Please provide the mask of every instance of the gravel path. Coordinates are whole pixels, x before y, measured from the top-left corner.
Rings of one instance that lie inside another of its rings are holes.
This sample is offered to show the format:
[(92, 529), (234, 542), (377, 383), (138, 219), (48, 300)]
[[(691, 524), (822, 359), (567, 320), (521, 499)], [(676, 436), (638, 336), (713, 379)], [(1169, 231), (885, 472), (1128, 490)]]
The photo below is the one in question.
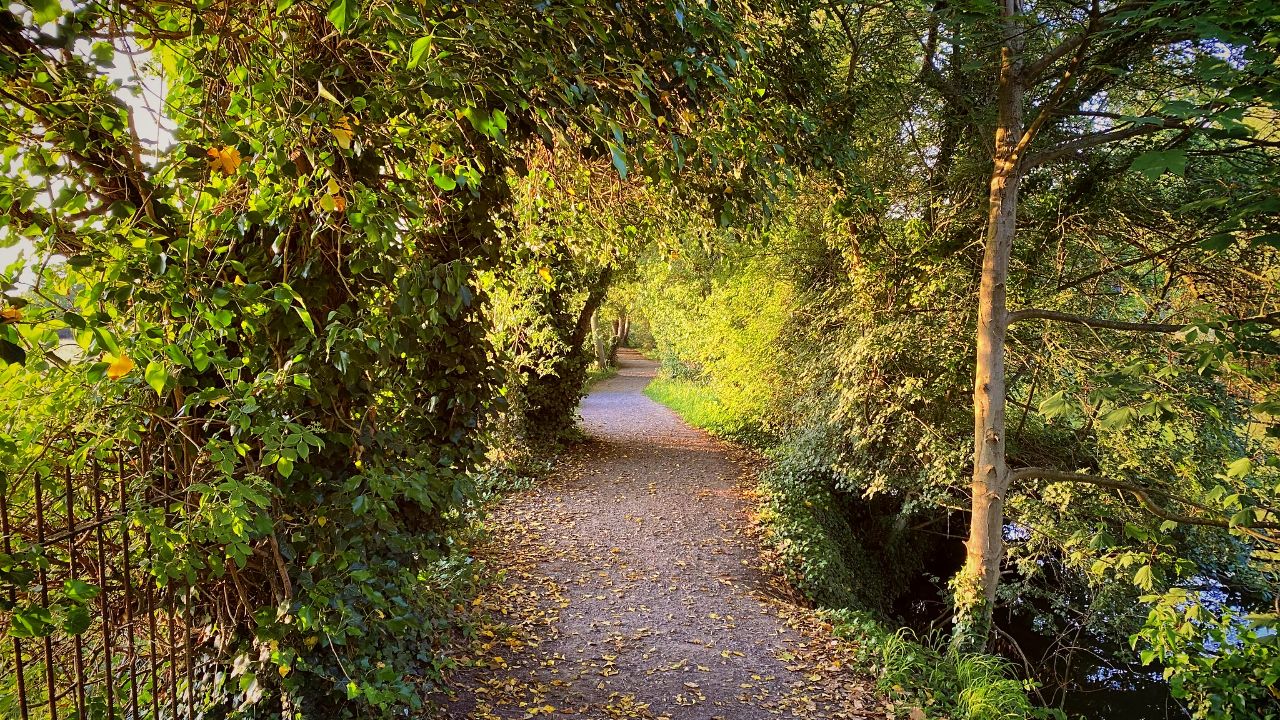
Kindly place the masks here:
[(641, 393), (654, 374), (655, 364), (632, 352), (621, 352), (619, 376), (599, 384), (582, 404), (583, 427), (591, 438), (561, 462), (555, 479), (501, 502), (488, 519), (493, 539), (480, 554), (503, 578), (475, 601), (475, 613), (484, 619), (471, 643), (456, 655), (461, 668), (451, 679), (455, 693), (433, 714), (447, 718), (520, 718), (550, 716), (751, 720), (779, 716), (854, 718), (887, 716), (865, 679), (847, 669), (853, 649), (830, 636), (830, 628), (812, 613), (786, 600), (791, 594), (763, 569), (760, 549), (751, 535), (749, 477), (751, 458), (683, 423), (675, 414)]

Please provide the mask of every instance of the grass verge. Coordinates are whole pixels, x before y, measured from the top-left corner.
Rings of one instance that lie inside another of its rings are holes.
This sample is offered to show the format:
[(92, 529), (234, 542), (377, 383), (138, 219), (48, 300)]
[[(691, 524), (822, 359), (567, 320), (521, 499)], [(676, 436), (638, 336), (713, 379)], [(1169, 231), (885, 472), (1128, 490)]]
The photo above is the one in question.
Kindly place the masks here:
[(741, 422), (735, 422), (731, 414), (700, 384), (692, 380), (671, 378), (659, 375), (644, 390), (646, 396), (672, 409), (688, 423), (718, 436), (730, 439), (741, 439), (742, 427)]
[(586, 378), (584, 384), (584, 389), (589, 391), (594, 385), (605, 380), (618, 376), (618, 368), (612, 365), (602, 369), (592, 366), (587, 370)]

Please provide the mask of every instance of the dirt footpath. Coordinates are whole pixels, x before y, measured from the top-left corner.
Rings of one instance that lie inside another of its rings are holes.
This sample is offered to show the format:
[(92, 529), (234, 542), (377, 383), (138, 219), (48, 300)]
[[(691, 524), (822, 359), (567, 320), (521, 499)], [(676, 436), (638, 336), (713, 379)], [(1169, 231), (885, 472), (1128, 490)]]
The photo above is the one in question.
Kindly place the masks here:
[(751, 720), (770, 717), (867, 718), (887, 716), (866, 677), (848, 668), (852, 648), (830, 637), (830, 628), (812, 613), (788, 601), (788, 592), (763, 568), (759, 548), (751, 536), (747, 457), (681, 421), (673, 412), (642, 395), (657, 366), (635, 353), (623, 351), (619, 376), (598, 385), (582, 404), (583, 427), (592, 439), (563, 460), (557, 477), (531, 491), (507, 498), (489, 516), (493, 539), (480, 556), (504, 577), (475, 601), (475, 610), (484, 620), (473, 643), (453, 654), (462, 667), (451, 679), (455, 693), (430, 715), (448, 718), (525, 718), (529, 717), (646, 718)]

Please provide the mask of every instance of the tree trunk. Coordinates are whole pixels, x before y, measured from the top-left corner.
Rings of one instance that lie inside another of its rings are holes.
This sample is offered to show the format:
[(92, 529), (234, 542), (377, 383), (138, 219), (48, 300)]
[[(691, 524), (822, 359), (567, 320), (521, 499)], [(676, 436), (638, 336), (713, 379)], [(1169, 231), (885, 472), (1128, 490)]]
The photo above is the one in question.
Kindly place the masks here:
[(599, 370), (604, 370), (608, 365), (609, 358), (607, 353), (605, 340), (598, 327), (598, 311), (592, 313), (591, 318), (591, 333), (594, 345), (596, 364)]
[(972, 482), (972, 513), (965, 565), (954, 582), (955, 624), (953, 644), (961, 650), (974, 651), (984, 649), (990, 631), (1003, 553), (1003, 509), (1010, 478), (1005, 452), (1005, 347), (1007, 323), (1006, 295), (1010, 257), (1016, 230), (1016, 215), (1020, 177), (1018, 147), (1022, 134), (1022, 111), (1023, 89), (1019, 66), (1022, 41), (1015, 18), (1019, 10), (1017, 0), (1006, 0), (1004, 34), (998, 92), (998, 123), (996, 128), (994, 165), (989, 188), (989, 214), (979, 295), (974, 393), (974, 464)]

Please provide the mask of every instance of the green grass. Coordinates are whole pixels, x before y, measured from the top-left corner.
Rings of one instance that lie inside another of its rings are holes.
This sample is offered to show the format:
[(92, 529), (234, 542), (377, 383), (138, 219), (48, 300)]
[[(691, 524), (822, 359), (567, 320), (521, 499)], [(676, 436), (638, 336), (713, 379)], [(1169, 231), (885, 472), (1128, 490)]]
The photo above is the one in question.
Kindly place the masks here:
[(929, 718), (941, 714), (959, 720), (1005, 720), (1062, 717), (1058, 711), (1036, 707), (1028, 697), (1028, 685), (1011, 677), (1009, 664), (999, 657), (983, 654), (962, 654), (936, 648), (946, 645), (944, 637), (922, 640), (906, 629), (888, 631), (880, 620), (870, 614), (849, 610), (827, 611), (836, 635), (852, 642), (859, 648), (859, 656), (877, 678), (878, 690), (904, 703), (927, 709)]
[(618, 368), (615, 366), (610, 366), (603, 369), (598, 368), (592, 365), (587, 371), (584, 387), (588, 391), (595, 385), (600, 382), (610, 379), (618, 375)]
[(730, 415), (703, 386), (692, 380), (659, 376), (646, 387), (644, 392), (650, 398), (672, 409), (688, 423), (717, 435), (731, 435), (730, 429), (733, 425)]
[(694, 380), (685, 378), (673, 378), (661, 375), (647, 386), (644, 392), (649, 397), (673, 410), (688, 423), (712, 434), (745, 445), (760, 449), (768, 443), (767, 437), (750, 420), (737, 416), (728, 409), (702, 384)]

